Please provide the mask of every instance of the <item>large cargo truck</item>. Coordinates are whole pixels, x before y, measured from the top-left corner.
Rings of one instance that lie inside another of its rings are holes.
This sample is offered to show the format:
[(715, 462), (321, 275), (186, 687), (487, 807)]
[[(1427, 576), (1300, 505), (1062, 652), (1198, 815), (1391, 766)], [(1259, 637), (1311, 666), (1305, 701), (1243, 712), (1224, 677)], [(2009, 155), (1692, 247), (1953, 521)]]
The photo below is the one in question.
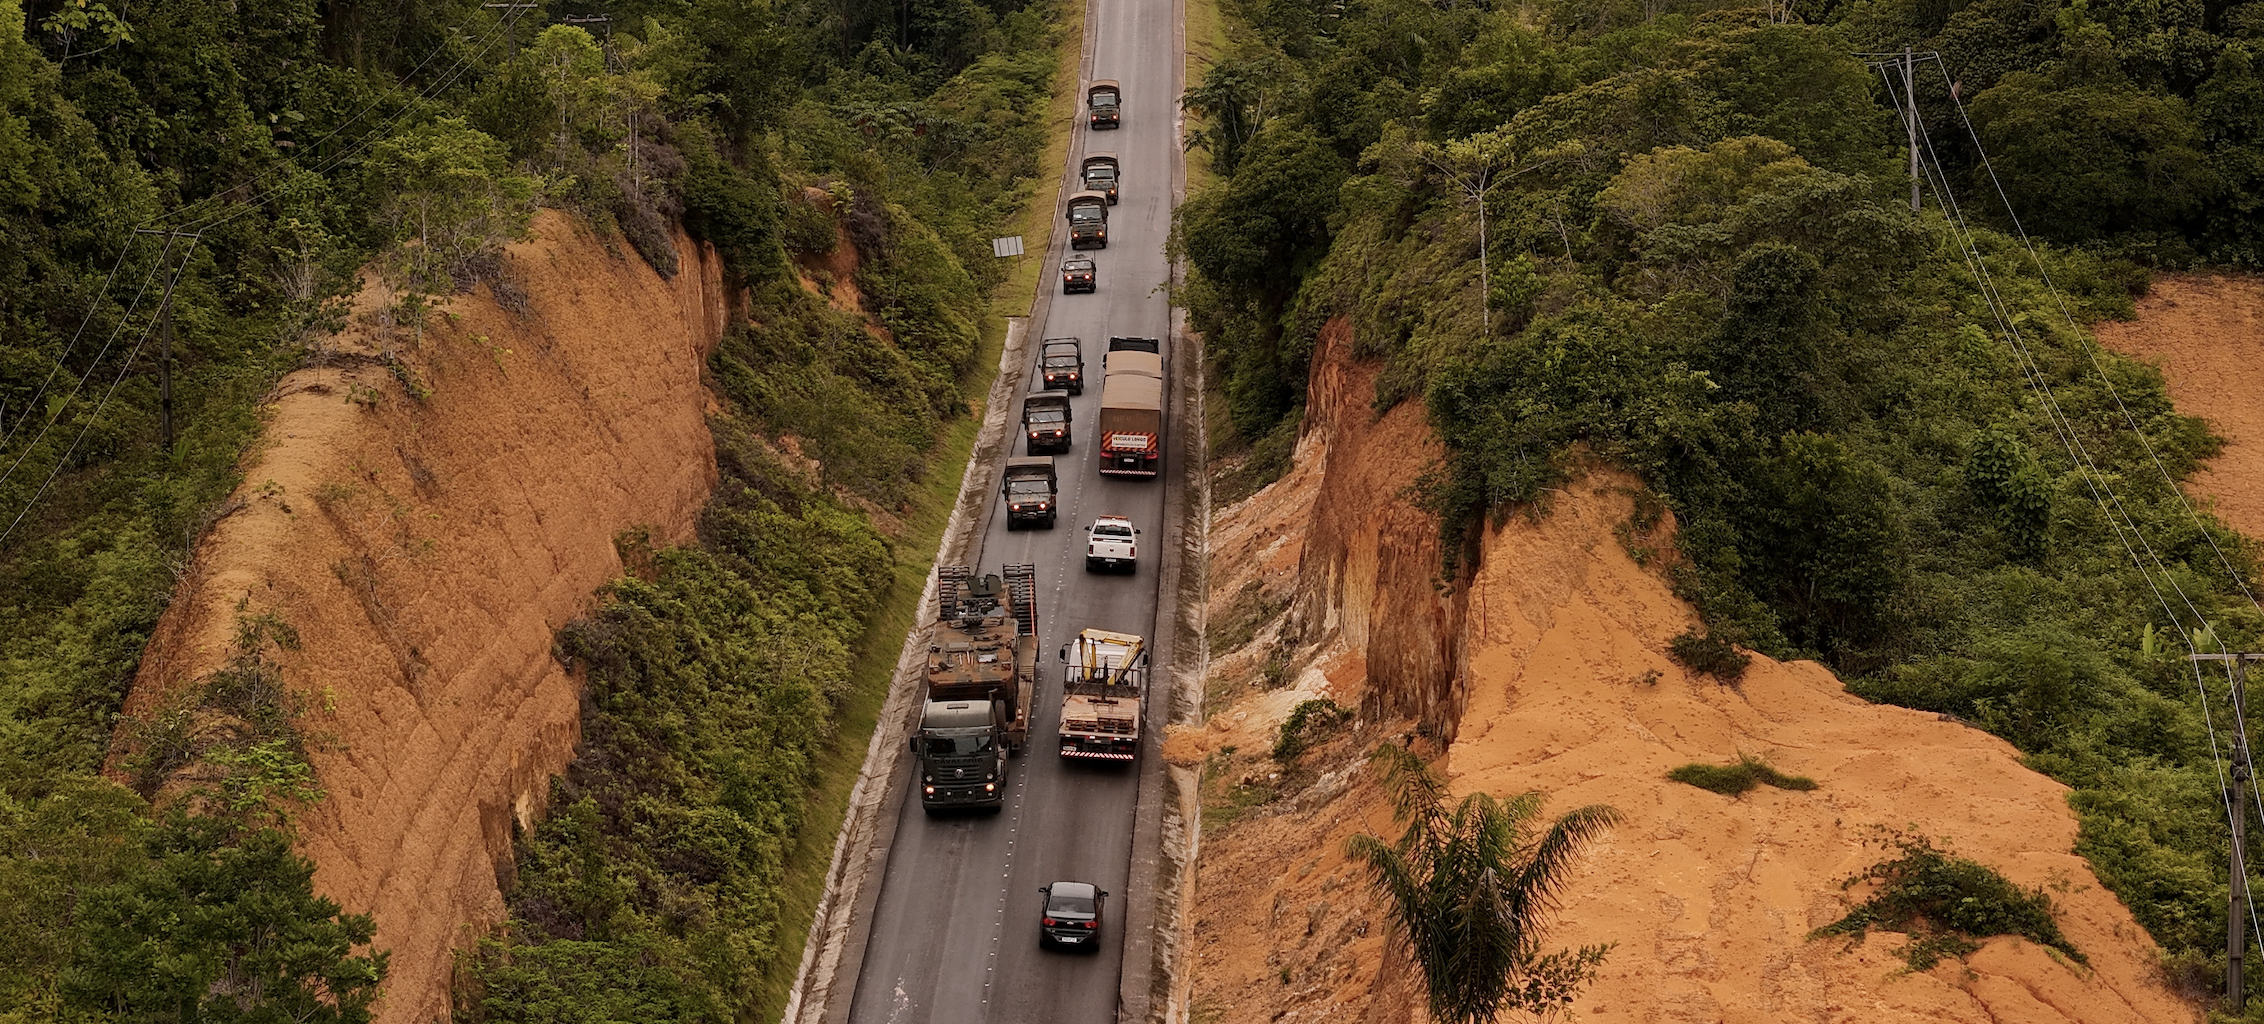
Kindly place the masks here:
[(1142, 636), (1088, 628), (1062, 649), (1060, 656), (1065, 665), (1059, 739), (1061, 757), (1113, 761), (1133, 761), (1139, 750), (1146, 655)]
[(1112, 337), (1104, 361), (1103, 394), (1097, 429), (1099, 437), (1099, 470), (1104, 475), (1152, 478), (1160, 473), (1163, 429), (1163, 371), (1160, 344), (1156, 339)]
[(933, 627), (925, 670), (926, 700), (919, 729), (911, 739), (911, 750), (918, 755), (922, 807), (932, 815), (959, 808), (997, 810), (1003, 807), (1007, 786), (1007, 759), (1025, 744), (1037, 670), (1037, 609), (1034, 565), (1020, 564), (1003, 566), (1001, 574), (975, 577), (965, 565), (938, 568), (938, 618)]

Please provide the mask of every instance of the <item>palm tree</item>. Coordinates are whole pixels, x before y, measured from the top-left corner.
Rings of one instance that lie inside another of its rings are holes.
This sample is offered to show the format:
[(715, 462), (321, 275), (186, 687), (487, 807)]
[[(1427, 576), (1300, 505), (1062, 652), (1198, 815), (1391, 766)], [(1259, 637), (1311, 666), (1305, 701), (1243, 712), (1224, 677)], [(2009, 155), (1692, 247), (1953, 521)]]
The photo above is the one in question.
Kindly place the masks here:
[(1424, 974), (1432, 1018), (1442, 1024), (1491, 1024), (1506, 1010), (1524, 1010), (1543, 1017), (1565, 1008), (1601, 965), (1609, 944), (1540, 955), (1544, 918), (1554, 910), (1566, 883), (1565, 870), (1581, 849), (1622, 816), (1609, 806), (1593, 805), (1573, 810), (1539, 832), (1542, 796), (1530, 792), (1502, 800), (1474, 793), (1449, 810), (1443, 782), (1412, 752), (1385, 743), (1370, 758), (1382, 768), (1406, 832), (1395, 846), (1363, 833), (1347, 840), (1347, 854), (1367, 862), (1375, 889), (1388, 905), (1396, 936)]

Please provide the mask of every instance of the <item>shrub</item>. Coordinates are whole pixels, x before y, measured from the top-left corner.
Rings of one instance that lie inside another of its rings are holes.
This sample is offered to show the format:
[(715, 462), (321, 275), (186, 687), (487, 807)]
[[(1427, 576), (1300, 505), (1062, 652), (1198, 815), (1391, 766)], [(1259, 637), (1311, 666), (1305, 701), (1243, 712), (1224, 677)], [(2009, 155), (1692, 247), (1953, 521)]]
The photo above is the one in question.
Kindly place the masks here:
[(1929, 837), (1893, 830), (1881, 832), (1879, 844), (1901, 852), (1898, 857), (1875, 864), (1843, 882), (1842, 889), (1875, 882), (1880, 888), (1843, 918), (1810, 934), (1812, 939), (1834, 934), (1859, 941), (1872, 927), (1908, 932), (1913, 940), (1900, 952), (1914, 971), (1928, 970), (1945, 956), (1961, 956), (1980, 948), (1973, 940), (1998, 935), (2019, 935), (2086, 965), (2089, 960), (2064, 936), (2054, 918), (2055, 904), (2041, 888), (2021, 889), (1991, 868), (1938, 847)]
[(1669, 643), (1669, 654), (1679, 663), (1693, 671), (1711, 675), (1727, 685), (1739, 682), (1752, 659), (1728, 641), (1709, 632), (1702, 634), (1692, 628), (1674, 637)]
[(1667, 777), (1672, 780), (1733, 797), (1764, 783), (1780, 789), (1800, 791), (1814, 790), (1818, 786), (1812, 779), (1802, 776), (1787, 776), (1751, 755), (1741, 755), (1738, 762), (1729, 765), (1687, 764), (1671, 771)]
[(1300, 702), (1278, 728), (1276, 741), (1271, 754), (1274, 760), (1286, 766), (1298, 758), (1314, 739), (1348, 720), (1352, 713), (1326, 697)]

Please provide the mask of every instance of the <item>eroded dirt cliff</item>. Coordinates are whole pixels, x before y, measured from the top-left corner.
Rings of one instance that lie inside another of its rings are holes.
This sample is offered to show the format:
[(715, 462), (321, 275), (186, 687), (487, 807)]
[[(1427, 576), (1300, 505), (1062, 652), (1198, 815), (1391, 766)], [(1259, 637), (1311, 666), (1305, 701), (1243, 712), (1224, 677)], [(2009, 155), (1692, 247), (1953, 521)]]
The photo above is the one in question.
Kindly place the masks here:
[(504, 913), (499, 887), (512, 866), (512, 825), (539, 813), (551, 776), (565, 768), (579, 735), (579, 688), (550, 655), (553, 630), (589, 607), (594, 589), (621, 572), (616, 535), (642, 528), (657, 543), (687, 541), (716, 476), (700, 370), (728, 315), (720, 265), (713, 253), (679, 235), (680, 273), (664, 281), (623, 244), (608, 245), (565, 215), (542, 212), (530, 241), (510, 246), (501, 283), (455, 299), (405, 358), (426, 398), (372, 357), (383, 344), (369, 315), (381, 302), (373, 286), (357, 301), (361, 312), (324, 363), (289, 374), (272, 395), (264, 444), (247, 459), (245, 484), (204, 542), (151, 643), (128, 706), (136, 710), (219, 666), (239, 613), (275, 612), (300, 632), (302, 648), (282, 655), (288, 681), (308, 698), (314, 764), (328, 796), (298, 817), (302, 850), (317, 863), (316, 887), (351, 911), (373, 911), (392, 967), (378, 1019), (419, 1023), (446, 1017), (452, 946), (482, 933)]
[[(1455, 794), (1542, 792), (1552, 814), (1595, 802), (1617, 807), (1626, 819), (1579, 861), (1552, 943), (1617, 943), (1601, 976), (1573, 1008), (1575, 1019), (1605, 1021), (2152, 1022), (2196, 1020), (2197, 1011), (2164, 987), (2152, 942), (2072, 851), (2076, 824), (2058, 784), (2021, 766), (2011, 746), (1958, 722), (1854, 699), (1822, 665), (1755, 660), (1740, 687), (1689, 674), (1665, 655), (1668, 639), (1697, 622), (1660, 570), (1672, 550), (1672, 518), (1647, 531), (1633, 528), (1634, 480), (1599, 466), (1564, 488), (1538, 517), (1516, 516), (1484, 537), (1477, 575), (1449, 596), (1436, 588), (1436, 541), (1403, 492), (1436, 448), (1412, 402), (1376, 418), (1365, 404), (1375, 369), (1352, 361), (1336, 324), (1317, 355), (1308, 431), (1285, 478), (1215, 518), (1211, 556), (1213, 638), (1237, 648), (1214, 663), (1207, 728), (1173, 736), (1172, 758), (1205, 766), (1206, 822), (1193, 916), (1197, 1020), (1416, 1022), (1424, 1006), (1417, 981), (1387, 943), (1388, 925), (1342, 843), (1357, 831), (1396, 838), (1388, 805), (1363, 764), (1377, 742), (1414, 743), (1449, 778)], [(2091, 960), (2086, 969), (2019, 939), (1991, 938), (1977, 954), (1913, 973), (1896, 954), (1907, 938), (1878, 932), (1860, 944), (1806, 938), (1847, 911), (1842, 880), (1887, 855), (1867, 842), (1882, 828), (1911, 828), (2054, 896), (2067, 937)], [(1679, 764), (1733, 762), (1742, 752), (1819, 783), (1810, 793), (1760, 789), (1735, 799), (1666, 780)], [(1301, 702), (1325, 697), (1363, 712), (1287, 767), (1268, 757), (1280, 722)], [(1450, 729), (1425, 722), (1451, 712)], [(1422, 624), (1377, 625), (1403, 615)]]

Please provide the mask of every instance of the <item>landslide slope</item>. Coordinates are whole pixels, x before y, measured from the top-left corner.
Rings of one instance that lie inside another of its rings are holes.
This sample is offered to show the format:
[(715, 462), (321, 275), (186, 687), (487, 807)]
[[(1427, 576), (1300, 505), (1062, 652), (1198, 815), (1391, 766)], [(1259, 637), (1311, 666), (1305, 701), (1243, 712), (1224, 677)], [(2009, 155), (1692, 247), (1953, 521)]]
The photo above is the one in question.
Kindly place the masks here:
[(594, 589), (623, 571), (616, 535), (649, 529), (653, 543), (687, 541), (716, 475), (701, 368), (727, 322), (721, 265), (709, 248), (676, 235), (681, 271), (665, 281), (642, 260), (557, 211), (538, 214), (531, 239), (509, 247), (499, 289), (459, 296), (405, 355), (406, 378), (372, 358), (385, 344), (367, 311), (380, 304), (373, 285), (331, 357), (285, 377), (270, 399), (264, 442), (249, 458), (226, 517), (207, 534), (153, 639), (127, 704), (130, 713), (220, 666), (239, 615), (273, 612), (298, 630), (302, 646), (281, 656), (287, 679), (309, 698), (314, 767), (327, 796), (299, 816), (300, 848), (317, 864), (316, 887), (352, 912), (373, 912), (392, 967), (378, 1019), (419, 1022), (447, 1016), (452, 946), (502, 919), (514, 824), (529, 825), (579, 740), (579, 688), (551, 655), (554, 629), (588, 609)]
[[(1412, 1021), (1422, 1019), (1419, 983), (1386, 942), (1389, 927), (1342, 843), (1355, 832), (1396, 837), (1388, 805), (1361, 762), (1378, 741), (1413, 741), (1434, 755), (1456, 794), (1542, 792), (1554, 813), (1587, 803), (1610, 803), (1627, 818), (1577, 863), (1551, 944), (1617, 943), (1601, 977), (1573, 1009), (1581, 1019), (1643, 1021), (2181, 1021), (2198, 1013), (2163, 985), (2153, 943), (2072, 850), (2077, 826), (2061, 785), (2023, 767), (2010, 744), (1942, 716), (1861, 702), (1820, 664), (1756, 659), (1739, 687), (1691, 674), (1666, 656), (1669, 639), (1698, 621), (1665, 580), (1660, 561), (1673, 550), (1671, 520), (1638, 530), (1631, 477), (1595, 467), (1552, 496), (1546, 511), (1486, 531), (1476, 575), (1450, 599), (1409, 566), (1437, 554), (1405, 492), (1435, 442), (1413, 402), (1378, 417), (1368, 411), (1378, 366), (1353, 360), (1342, 321), (1322, 330), (1305, 428), (1293, 466), (1280, 481), (1217, 516), (1212, 536), (1212, 622), (1231, 624), (1286, 607), (1214, 662), (1208, 728), (1175, 738), (1174, 757), (1206, 764), (1206, 828), (1195, 902), (1195, 1018), (1228, 1021)], [(2023, 886), (2045, 886), (2087, 969), (2020, 939), (1991, 938), (1971, 957), (1912, 973), (1895, 953), (1907, 939), (1878, 932), (1857, 945), (1806, 936), (1847, 912), (1843, 880), (1888, 855), (1868, 842), (1882, 826), (1934, 836)], [(1810, 793), (1760, 789), (1735, 799), (1666, 780), (1666, 772), (1688, 762), (1732, 762), (1743, 752), (1819, 783)], [(1286, 767), (1266, 758), (1281, 722), (1301, 702), (1324, 698), (1369, 711)], [(1394, 693), (1423, 674), (1387, 669), (1441, 659), (1461, 684), (1433, 692)], [(1421, 722), (1378, 716), (1381, 707), (1450, 712), (1422, 732), (1453, 738), (1442, 746), (1414, 737)]]
[(2099, 323), (2093, 327), (2102, 345), (2154, 363), (2162, 370), (2171, 396), (2182, 413), (2201, 416), (2224, 442), (2222, 450), (2186, 482), (2188, 491), (2213, 501), (2215, 515), (2250, 538), (2264, 537), (2264, 402), (2258, 401), (2258, 369), (2264, 366), (2264, 279), (2252, 275), (2164, 275), (2137, 304), (2134, 320)]

